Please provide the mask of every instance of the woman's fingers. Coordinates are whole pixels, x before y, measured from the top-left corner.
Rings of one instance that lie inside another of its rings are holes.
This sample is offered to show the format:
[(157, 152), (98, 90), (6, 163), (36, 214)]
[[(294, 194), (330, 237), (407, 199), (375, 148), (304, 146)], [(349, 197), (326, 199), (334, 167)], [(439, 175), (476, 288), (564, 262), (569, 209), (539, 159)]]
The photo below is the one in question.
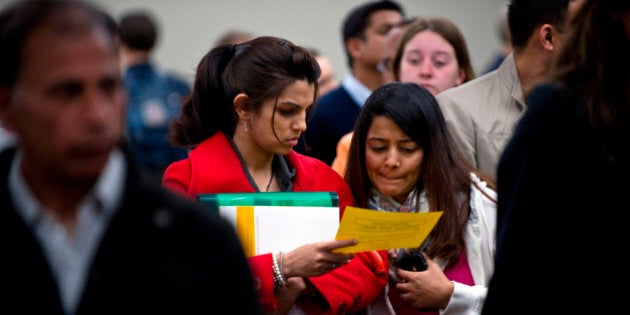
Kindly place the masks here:
[(331, 241), (321, 242), (322, 248), (323, 249), (327, 251), (334, 251), (332, 250), (355, 245), (359, 242), (355, 239), (347, 239), (345, 240), (337, 240)]

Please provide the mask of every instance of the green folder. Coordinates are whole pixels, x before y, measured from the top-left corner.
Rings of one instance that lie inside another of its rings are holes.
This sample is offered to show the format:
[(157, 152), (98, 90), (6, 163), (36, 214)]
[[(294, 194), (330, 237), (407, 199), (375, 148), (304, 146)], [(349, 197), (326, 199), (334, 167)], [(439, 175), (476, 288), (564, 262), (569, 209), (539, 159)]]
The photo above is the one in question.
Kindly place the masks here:
[(219, 206), (267, 206), (271, 205), (280, 206), (311, 206), (334, 207), (339, 207), (339, 202), (337, 192), (254, 192), (252, 193), (231, 193), (197, 194), (197, 200), (208, 209), (214, 211), (218, 212)]

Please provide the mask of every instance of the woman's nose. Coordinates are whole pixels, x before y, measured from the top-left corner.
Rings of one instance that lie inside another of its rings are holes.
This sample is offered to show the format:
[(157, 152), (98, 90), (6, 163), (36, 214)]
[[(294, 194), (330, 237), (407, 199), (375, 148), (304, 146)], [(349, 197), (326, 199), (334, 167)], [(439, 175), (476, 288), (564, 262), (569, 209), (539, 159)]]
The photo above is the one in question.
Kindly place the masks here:
[(400, 165), (400, 156), (399, 152), (395, 149), (390, 149), (387, 154), (385, 162), (385, 165), (389, 167), (399, 167)]

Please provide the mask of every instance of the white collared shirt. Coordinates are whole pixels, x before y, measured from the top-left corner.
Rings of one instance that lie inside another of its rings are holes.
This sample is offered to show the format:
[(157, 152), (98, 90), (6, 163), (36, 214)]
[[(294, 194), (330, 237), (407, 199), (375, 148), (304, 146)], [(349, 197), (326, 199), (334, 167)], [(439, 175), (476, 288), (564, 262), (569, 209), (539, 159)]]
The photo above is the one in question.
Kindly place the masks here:
[(362, 107), (369, 96), (371, 95), (372, 91), (354, 77), (351, 73), (347, 73), (342, 80), (341, 84), (346, 90), (349, 94), (352, 99), (361, 107)]
[(84, 289), (85, 282), (92, 260), (112, 216), (118, 208), (122, 198), (125, 184), (126, 164), (125, 158), (120, 150), (113, 151), (92, 192), (86, 196), (77, 209), (77, 220), (74, 229), (70, 231), (47, 212), (26, 183), (20, 170), (22, 159), (22, 152), (18, 150), (12, 163), (9, 175), (9, 192), (15, 203), (17, 211), (34, 233), (43, 250), (57, 284), (64, 309), (66, 314), (74, 314), (78, 305)]

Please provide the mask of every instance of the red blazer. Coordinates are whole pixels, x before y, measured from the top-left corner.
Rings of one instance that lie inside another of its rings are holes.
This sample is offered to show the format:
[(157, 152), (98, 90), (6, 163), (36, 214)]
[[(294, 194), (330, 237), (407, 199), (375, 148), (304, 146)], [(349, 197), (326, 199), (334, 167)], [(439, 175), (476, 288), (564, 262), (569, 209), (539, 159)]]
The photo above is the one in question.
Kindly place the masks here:
[[(237, 154), (223, 132), (218, 132), (202, 142), (190, 152), (188, 158), (172, 163), (165, 171), (163, 179), (164, 186), (194, 199), (199, 193), (256, 192), (255, 188), (250, 185)], [(314, 285), (326, 300), (330, 308), (330, 314), (341, 314), (362, 309), (375, 300), (386, 285), (389, 267), (386, 251), (357, 253), (350, 263), (323, 275), (309, 278), (310, 282)], [(353, 198), (350, 190), (345, 181), (327, 165), (316, 159), (292, 151), (285, 156), (288, 163), (296, 169), (296, 175), (293, 184), (293, 191), (334, 191), (339, 195), (340, 218), (346, 206), (353, 205)], [(274, 311), (277, 306), (277, 299), (274, 293), (273, 282), (272, 255), (270, 253), (249, 257), (249, 264), (257, 283), (262, 284), (258, 290), (262, 307), (266, 311)]]

